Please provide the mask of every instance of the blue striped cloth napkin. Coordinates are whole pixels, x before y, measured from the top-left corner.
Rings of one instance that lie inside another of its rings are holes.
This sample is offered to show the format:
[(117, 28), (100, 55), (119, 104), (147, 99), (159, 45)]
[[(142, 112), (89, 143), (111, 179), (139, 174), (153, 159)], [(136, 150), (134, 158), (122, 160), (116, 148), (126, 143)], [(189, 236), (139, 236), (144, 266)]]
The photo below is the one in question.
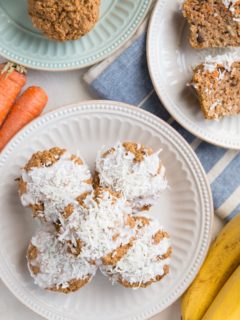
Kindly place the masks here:
[(232, 219), (240, 210), (240, 152), (219, 147), (214, 146), (197, 138), (178, 124), (170, 115), (161, 103), (154, 90), (148, 71), (146, 56), (146, 23), (141, 26), (137, 33), (121, 50), (111, 57), (99, 64), (93, 67), (84, 75), (84, 79), (97, 94), (101, 98), (119, 101), (135, 105), (152, 113), (169, 123), (185, 138), (195, 151), (201, 162), (207, 174), (211, 186), (216, 214), (223, 219), (228, 220)]

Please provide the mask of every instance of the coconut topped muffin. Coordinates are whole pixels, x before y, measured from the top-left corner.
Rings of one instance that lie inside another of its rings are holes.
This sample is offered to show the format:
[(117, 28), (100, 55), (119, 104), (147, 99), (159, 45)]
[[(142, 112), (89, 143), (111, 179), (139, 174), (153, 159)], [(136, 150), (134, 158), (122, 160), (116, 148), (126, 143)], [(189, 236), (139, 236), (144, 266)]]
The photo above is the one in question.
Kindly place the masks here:
[(31, 275), (34, 279), (35, 284), (44, 289), (60, 292), (67, 293), (73, 292), (79, 289), (90, 281), (95, 274), (97, 269), (95, 265), (89, 263), (84, 259), (74, 256), (67, 251), (67, 246), (59, 242), (55, 234), (47, 231), (39, 231), (32, 239), (28, 248), (27, 258), (29, 270)]
[(119, 283), (128, 288), (133, 288), (146, 287), (150, 285), (154, 282), (160, 281), (169, 271), (170, 257), (172, 251), (168, 234), (163, 229), (157, 221), (147, 216), (135, 216), (135, 220), (138, 230), (136, 237), (129, 248), (115, 264), (106, 263), (101, 266), (101, 271), (111, 279), (113, 283)]
[(104, 152), (102, 151), (98, 154), (96, 162), (96, 175), (97, 184), (103, 187), (107, 187), (117, 192), (121, 192), (131, 204), (134, 209), (139, 210), (144, 210), (150, 207), (167, 187), (167, 181), (165, 175), (165, 169), (159, 157), (159, 152), (154, 153), (152, 149), (144, 147), (143, 145), (130, 142), (125, 142), (123, 143), (117, 143), (115, 146)]
[(79, 199), (79, 206), (74, 214), (79, 218), (78, 228), (72, 228), (72, 227), (65, 229), (62, 226), (59, 230), (60, 235), (59, 238), (62, 242), (64, 240), (69, 242), (69, 247), (74, 254), (79, 254), (83, 257), (89, 260), (93, 260), (100, 265), (102, 259), (114, 250), (122, 250), (123, 246), (127, 246), (131, 241), (135, 234), (135, 221), (131, 215), (132, 211), (131, 208), (123, 197), (119, 194), (103, 188), (99, 188), (85, 198)]
[(56, 222), (59, 218), (59, 213), (65, 217), (69, 216), (73, 210), (75, 204), (77, 203), (76, 198), (81, 195), (92, 191), (92, 183), (91, 174), (87, 165), (77, 156), (69, 154), (66, 150), (58, 148), (51, 148), (53, 149), (38, 152), (34, 154), (22, 170), (22, 172), (19, 184), (19, 190), (22, 204), (25, 206), (30, 206), (33, 210), (35, 216), (46, 222)]

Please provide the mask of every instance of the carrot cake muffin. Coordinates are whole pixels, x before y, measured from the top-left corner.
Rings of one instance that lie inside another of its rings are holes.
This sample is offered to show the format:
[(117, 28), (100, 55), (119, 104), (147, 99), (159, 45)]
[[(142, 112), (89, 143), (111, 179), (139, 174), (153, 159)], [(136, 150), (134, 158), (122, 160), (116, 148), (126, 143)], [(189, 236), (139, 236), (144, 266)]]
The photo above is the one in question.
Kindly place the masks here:
[(199, 98), (201, 108), (206, 119), (218, 119), (225, 116), (240, 114), (240, 105), (239, 101), (240, 89), (240, 62), (236, 56), (228, 54), (229, 55), (225, 55), (214, 57), (210, 56), (206, 58), (205, 62), (195, 67), (192, 82), (192, 84), (196, 91)]
[(240, 1), (238, 0), (197, 0), (186, 0), (182, 5), (183, 14), (187, 19), (190, 26), (190, 45), (195, 48), (200, 48), (240, 46)]
[(58, 41), (75, 40), (83, 36), (93, 28), (98, 20), (99, 14), (100, 0), (84, 0), (86, 1), (78, 0), (28, 0), (28, 11), (34, 26), (45, 34), (48, 38), (53, 39)]
[(108, 187), (117, 192), (121, 192), (130, 203), (134, 210), (145, 210), (149, 209), (160, 195), (167, 187), (167, 181), (165, 175), (165, 169), (159, 157), (159, 152), (154, 153), (151, 148), (147, 148), (142, 145), (131, 142), (125, 142), (123, 143), (118, 143), (107, 151), (100, 151), (97, 157), (96, 164), (96, 183), (103, 187)]
[(130, 288), (138, 288), (142, 287), (145, 288), (153, 283), (161, 280), (169, 271), (170, 257), (172, 250), (167, 232), (164, 231), (157, 221), (147, 216), (136, 216), (134, 218), (138, 228), (138, 231), (135, 238), (129, 247), (122, 256), (116, 263), (107, 261), (107, 263), (104, 262), (100, 268), (103, 274), (109, 277), (113, 283), (119, 283), (125, 287)]
[(67, 241), (69, 248), (73, 254), (80, 254), (81, 256), (89, 261), (93, 261), (98, 264), (101, 264), (102, 259), (107, 258), (110, 253), (115, 250), (120, 255), (125, 246), (128, 246), (135, 234), (135, 221), (131, 215), (132, 211), (131, 208), (122, 196), (107, 189), (96, 189), (91, 196), (90, 194), (83, 199), (79, 199), (79, 204), (78, 211), (76, 214), (79, 220), (78, 227), (74, 229), (72, 228), (63, 229), (62, 226), (59, 230), (59, 239), (62, 241)]
[(97, 268), (94, 264), (90, 264), (84, 259), (80, 257), (76, 257), (68, 252), (66, 245), (59, 242), (55, 234), (44, 231), (39, 231), (32, 239), (28, 248), (27, 256), (29, 272), (34, 279), (35, 284), (44, 289), (54, 291), (65, 293), (73, 292), (79, 289), (91, 281), (96, 272)]
[(56, 222), (62, 219), (67, 219), (71, 214), (77, 202), (76, 198), (86, 193), (91, 193), (92, 189), (92, 181), (90, 172), (86, 164), (79, 157), (69, 154), (66, 150), (55, 147), (49, 150), (41, 151), (34, 154), (22, 170), (21, 177), (19, 183), (19, 189), (22, 205), (32, 207), (34, 214), (34, 216), (45, 222)]

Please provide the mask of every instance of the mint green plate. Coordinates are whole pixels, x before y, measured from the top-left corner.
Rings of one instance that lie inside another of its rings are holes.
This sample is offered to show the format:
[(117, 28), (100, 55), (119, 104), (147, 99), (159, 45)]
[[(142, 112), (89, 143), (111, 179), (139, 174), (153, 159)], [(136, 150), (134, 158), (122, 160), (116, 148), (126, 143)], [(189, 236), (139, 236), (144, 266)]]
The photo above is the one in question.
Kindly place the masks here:
[(0, 0), (0, 54), (10, 60), (21, 64), (31, 68), (53, 71), (58, 71), (82, 68), (93, 64), (107, 57), (121, 46), (132, 35), (144, 18), (151, 4), (152, 0), (101, 0), (100, 18), (94, 29), (85, 36), (78, 40), (61, 43), (49, 40), (45, 37), (33, 27), (27, 13), (27, 0)]

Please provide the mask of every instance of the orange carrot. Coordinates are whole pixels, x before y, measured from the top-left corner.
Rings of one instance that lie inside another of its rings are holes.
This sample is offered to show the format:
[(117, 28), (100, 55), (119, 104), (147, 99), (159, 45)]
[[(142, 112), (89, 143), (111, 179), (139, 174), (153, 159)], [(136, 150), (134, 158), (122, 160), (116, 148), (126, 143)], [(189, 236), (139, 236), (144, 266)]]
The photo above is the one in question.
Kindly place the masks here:
[(23, 67), (10, 62), (9, 63), (0, 65), (0, 127), (9, 112), (15, 101), (22, 88), (26, 82), (26, 77), (25, 75), (26, 71)]
[(48, 98), (45, 92), (42, 88), (33, 86), (28, 88), (19, 98), (14, 105), (4, 123), (0, 129), (0, 152), (4, 147), (15, 134), (28, 123), (38, 116), (42, 111), (46, 104), (48, 100)]

